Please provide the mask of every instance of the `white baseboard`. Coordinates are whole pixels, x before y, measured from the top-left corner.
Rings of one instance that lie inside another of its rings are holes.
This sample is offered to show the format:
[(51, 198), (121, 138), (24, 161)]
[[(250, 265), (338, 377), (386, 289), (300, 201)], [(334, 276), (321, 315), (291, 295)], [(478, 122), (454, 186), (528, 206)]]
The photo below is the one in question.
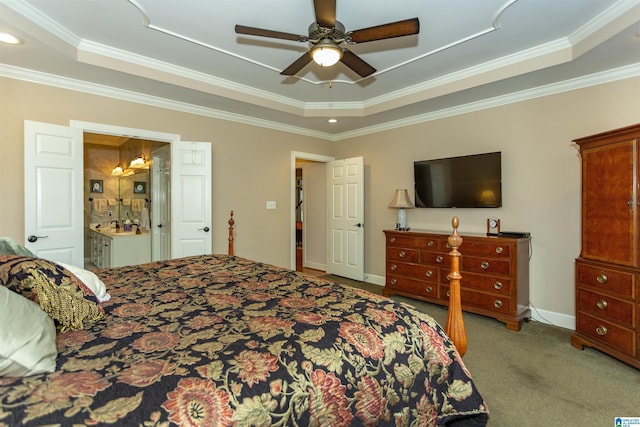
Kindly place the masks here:
[(364, 279), (365, 282), (381, 286), (385, 286), (385, 277), (381, 276), (374, 275), (366, 273), (365, 272)]
[(322, 271), (326, 271), (326, 265), (324, 264), (311, 262), (305, 261), (304, 263), (304, 267), (308, 268)]
[(562, 313), (554, 312), (542, 309), (535, 308), (534, 306), (530, 306), (532, 320), (538, 321), (543, 323), (568, 329), (575, 330), (575, 316)]

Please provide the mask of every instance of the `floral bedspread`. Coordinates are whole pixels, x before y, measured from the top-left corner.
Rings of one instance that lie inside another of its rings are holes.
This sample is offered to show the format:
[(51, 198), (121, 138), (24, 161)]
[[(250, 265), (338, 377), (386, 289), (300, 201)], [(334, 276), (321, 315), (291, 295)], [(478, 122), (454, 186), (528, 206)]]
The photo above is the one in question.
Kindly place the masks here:
[(486, 425), (488, 411), (458, 353), (435, 320), (393, 300), (280, 268), (222, 254), (185, 258), (97, 272), (113, 298), (104, 304), (106, 318), (84, 330), (59, 333), (57, 372), (24, 378), (0, 378), (0, 426), (70, 425), (179, 426), (347, 426), (356, 425), (427, 426), (457, 422), (461, 425)]

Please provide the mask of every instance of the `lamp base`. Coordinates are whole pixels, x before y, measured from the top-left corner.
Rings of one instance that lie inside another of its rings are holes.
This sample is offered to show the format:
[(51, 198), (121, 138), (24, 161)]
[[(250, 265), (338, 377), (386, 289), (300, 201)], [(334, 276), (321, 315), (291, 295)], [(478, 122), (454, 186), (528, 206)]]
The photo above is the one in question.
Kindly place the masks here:
[(399, 208), (398, 211), (398, 221), (396, 229), (401, 230), (405, 230), (407, 229), (406, 218), (406, 210), (403, 208)]

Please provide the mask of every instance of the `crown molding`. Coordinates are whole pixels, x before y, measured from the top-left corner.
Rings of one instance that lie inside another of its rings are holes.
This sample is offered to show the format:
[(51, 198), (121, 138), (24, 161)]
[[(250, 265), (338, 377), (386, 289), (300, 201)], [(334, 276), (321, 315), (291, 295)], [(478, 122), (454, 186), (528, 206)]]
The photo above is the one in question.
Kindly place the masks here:
[(445, 118), (565, 92), (640, 76), (640, 62), (631, 65), (552, 84), (537, 87), (505, 95), (414, 116), (409, 118), (391, 121), (337, 134), (331, 134), (243, 115), (218, 110), (125, 90), (11, 66), (0, 64), (0, 76), (101, 96), (218, 119), (301, 135), (335, 142)]
[(631, 78), (640, 77), (640, 63), (631, 65), (561, 82), (537, 87), (505, 95), (482, 100), (415, 116), (409, 118), (391, 121), (377, 125), (343, 133), (334, 136), (332, 141), (338, 141), (418, 124), (454, 116), (488, 109), (570, 91)]

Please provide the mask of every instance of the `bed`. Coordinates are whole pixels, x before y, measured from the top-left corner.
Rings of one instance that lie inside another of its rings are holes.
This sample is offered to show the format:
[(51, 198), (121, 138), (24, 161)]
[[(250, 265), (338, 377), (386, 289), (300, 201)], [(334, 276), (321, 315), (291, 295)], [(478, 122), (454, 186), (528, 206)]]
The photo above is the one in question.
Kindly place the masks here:
[[(232, 255), (222, 254), (189, 257), (95, 272), (111, 298), (98, 303), (99, 311), (88, 314), (88, 320), (62, 327), (57, 323), (55, 364), (46, 372), (0, 377), (0, 426), (72, 425), (179, 426), (374, 426), (487, 425), (487, 408), (459, 354), (441, 327), (429, 316), (399, 302), (355, 288)], [(80, 287), (84, 301), (100, 293)], [(16, 262), (18, 254), (4, 262)], [(230, 248), (234, 237), (230, 226)]]

